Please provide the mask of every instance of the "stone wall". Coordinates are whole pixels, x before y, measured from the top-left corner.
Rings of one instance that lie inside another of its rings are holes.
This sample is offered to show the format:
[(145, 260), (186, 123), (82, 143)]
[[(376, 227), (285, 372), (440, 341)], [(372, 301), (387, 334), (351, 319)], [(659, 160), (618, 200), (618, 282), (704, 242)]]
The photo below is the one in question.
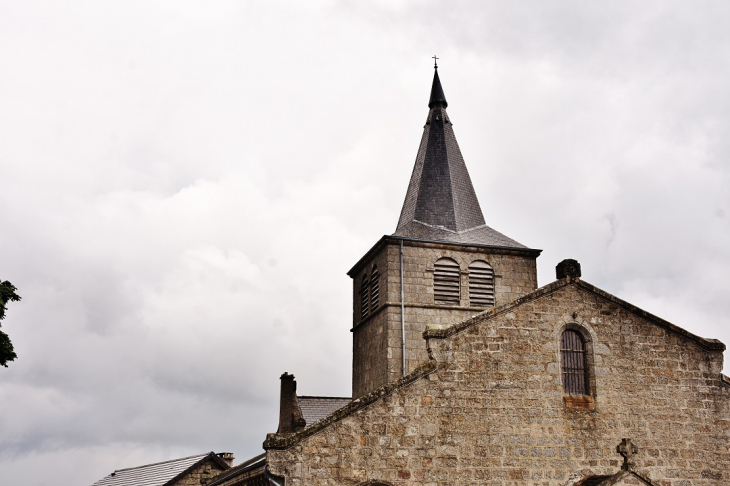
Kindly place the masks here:
[[(638, 447), (634, 468), (658, 486), (725, 486), (730, 483), (730, 386), (721, 379), (723, 345), (697, 338), (581, 282), (560, 281), (550, 285), (492, 313), (484, 313), (451, 329), (428, 331), (428, 344), (434, 359), (397, 384), (391, 384), (363, 397), (335, 416), (289, 437), (271, 436), (266, 443), (269, 468), (275, 474), (286, 476), (286, 486), (361, 485), (374, 480), (392, 485), (435, 486), (469, 485), (510, 486), (565, 486), (584, 476), (616, 474), (623, 460), (615, 451), (622, 438), (631, 438)], [(582, 330), (588, 341), (591, 383), (589, 401), (565, 400), (561, 382), (559, 341), (562, 331), (569, 327)]]
[[(393, 371), (388, 369), (389, 361), (389, 356), (392, 356), (392, 345), (395, 338), (393, 331), (388, 329), (389, 320), (386, 314), (391, 311), (389, 306), (384, 306), (363, 324), (353, 330), (353, 366), (352, 371), (353, 397), (359, 396), (392, 379)], [(400, 333), (398, 333), (398, 346), (400, 346)], [(400, 356), (400, 348), (397, 355)]]
[[(428, 325), (444, 327), (459, 322), (485, 310), (485, 307), (470, 307), (468, 293), (468, 266), (477, 259), (487, 261), (494, 269), (495, 300), (498, 307), (537, 289), (536, 252), (526, 254), (508, 250), (413, 241), (405, 240), (403, 250), (403, 279), (406, 346), (406, 373), (416, 368), (427, 356), (422, 334)], [(353, 276), (353, 397), (358, 397), (389, 381), (399, 378), (402, 374), (401, 293), (400, 278), (400, 240), (390, 240), (368, 258)], [(461, 297), (459, 306), (434, 304), (433, 280), (434, 262), (443, 257), (453, 258), (461, 268)], [(360, 291), (364, 275), (370, 276), (375, 265), (380, 273), (380, 306), (362, 320), (361, 315), (362, 296)]]

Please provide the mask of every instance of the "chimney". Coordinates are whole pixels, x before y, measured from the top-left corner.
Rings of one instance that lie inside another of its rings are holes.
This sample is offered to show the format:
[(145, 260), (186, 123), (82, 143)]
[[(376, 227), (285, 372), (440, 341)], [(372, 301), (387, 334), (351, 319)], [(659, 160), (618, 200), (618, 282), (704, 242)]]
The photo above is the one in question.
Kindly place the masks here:
[(217, 456), (225, 462), (229, 467), (233, 466), (234, 459), (234, 455), (232, 453), (226, 452), (221, 452), (223, 453), (218, 453)]
[(575, 278), (581, 278), (581, 268), (580, 264), (577, 260), (571, 259), (565, 259), (559, 263), (556, 267), (556, 279), (563, 279), (568, 277)]
[(280, 376), (281, 383), (280, 396), (280, 408), (279, 427), (277, 433), (291, 433), (295, 431), (294, 424), (294, 414), (296, 395), (296, 383), (294, 375), (291, 375), (286, 372)]

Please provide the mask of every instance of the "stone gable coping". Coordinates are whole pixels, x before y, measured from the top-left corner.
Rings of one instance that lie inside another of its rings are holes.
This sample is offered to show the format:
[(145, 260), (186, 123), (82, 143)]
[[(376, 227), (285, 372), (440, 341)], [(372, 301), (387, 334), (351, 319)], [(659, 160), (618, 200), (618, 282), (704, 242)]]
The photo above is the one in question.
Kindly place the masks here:
[(286, 450), (296, 444), (301, 440), (314, 434), (345, 418), (377, 401), (394, 393), (400, 389), (436, 370), (437, 366), (435, 360), (427, 360), (412, 372), (398, 380), (390, 382), (359, 398), (353, 400), (348, 404), (325, 418), (293, 434), (280, 434), (272, 433), (268, 434), (263, 444), (264, 449)]
[(423, 335), (425, 339), (444, 339), (486, 320), (509, 311), (523, 304), (553, 293), (569, 285), (573, 285), (599, 296), (621, 307), (630, 312), (643, 318), (668, 331), (696, 344), (703, 349), (709, 351), (725, 351), (726, 345), (717, 339), (708, 339), (700, 337), (663, 319), (633, 305), (578, 278), (567, 277), (551, 283), (512, 302), (496, 308), (487, 310), (473, 317), (462, 322), (443, 329), (427, 329)]
[(426, 329), (423, 334), (424, 339), (445, 339), (453, 335), (463, 331), (475, 325), (493, 317), (507, 312), (520, 305), (537, 299), (543, 296), (551, 294), (567, 285), (566, 280), (559, 280), (544, 286), (511, 302), (491, 309), (487, 309), (472, 317), (458, 323), (445, 328), (434, 328)]

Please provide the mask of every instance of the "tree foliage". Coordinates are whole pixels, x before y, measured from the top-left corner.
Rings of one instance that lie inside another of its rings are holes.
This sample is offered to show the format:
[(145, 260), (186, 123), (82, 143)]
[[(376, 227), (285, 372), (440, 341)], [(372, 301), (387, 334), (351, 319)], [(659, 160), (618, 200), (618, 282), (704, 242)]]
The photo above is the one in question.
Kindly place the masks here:
[[(16, 292), (17, 288), (8, 281), (0, 281), (0, 322), (5, 318), (6, 306), (9, 302), (20, 301), (21, 297)], [(7, 367), (7, 363), (16, 359), (17, 357), (9, 337), (6, 333), (0, 331), (0, 365)]]

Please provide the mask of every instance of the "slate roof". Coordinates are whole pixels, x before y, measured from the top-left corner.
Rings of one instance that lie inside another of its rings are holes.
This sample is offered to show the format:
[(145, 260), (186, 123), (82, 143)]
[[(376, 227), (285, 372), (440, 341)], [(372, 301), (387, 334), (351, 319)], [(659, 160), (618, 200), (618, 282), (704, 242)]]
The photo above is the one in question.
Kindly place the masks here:
[(93, 486), (163, 486), (169, 484), (179, 476), (198, 465), (208, 460), (214, 460), (220, 464), (224, 469), (230, 467), (213, 452), (202, 454), (161, 462), (130, 468), (117, 470), (99, 481), (93, 484)]
[(469, 175), (453, 131), (452, 124), (446, 111), (447, 103), (436, 69), (434, 77), (429, 104), (430, 109), (396, 232), (392, 235), (430, 241), (462, 243), (523, 249), (527, 247), (487, 226)]
[(263, 469), (266, 465), (266, 454), (263, 453), (238, 465), (216, 476), (212, 481), (208, 483), (208, 486), (214, 486), (225, 483), (233, 478), (246, 475), (248, 480), (252, 477), (258, 477), (263, 474)]
[(338, 397), (297, 396), (297, 398), (302, 414), (307, 426), (319, 421), (348, 404), (352, 398)]

